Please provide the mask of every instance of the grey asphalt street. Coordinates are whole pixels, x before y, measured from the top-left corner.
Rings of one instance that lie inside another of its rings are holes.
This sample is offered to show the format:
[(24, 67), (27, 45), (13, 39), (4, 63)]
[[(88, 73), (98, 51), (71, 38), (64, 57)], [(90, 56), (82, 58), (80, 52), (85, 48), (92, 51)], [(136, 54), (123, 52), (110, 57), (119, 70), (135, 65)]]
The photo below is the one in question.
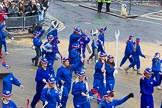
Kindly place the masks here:
[[(143, 44), (145, 49), (144, 50), (146, 53), (151, 55), (153, 52), (149, 51), (149, 49), (154, 49), (155, 52), (158, 47), (158, 51), (162, 51), (160, 46), (157, 44), (161, 43), (162, 37), (161, 35), (162, 21), (156, 16), (151, 12), (156, 12), (161, 10), (161, 7), (157, 7), (137, 6), (139, 5), (132, 6), (132, 13), (140, 15), (138, 18), (132, 19), (124, 19), (112, 16), (107, 14), (101, 13), (97, 13), (96, 11), (81, 7), (78, 5), (80, 4), (95, 5), (87, 2), (63, 2), (59, 0), (50, 1), (50, 6), (47, 12), (48, 15), (52, 17), (47, 21), (49, 25), (49, 22), (54, 18), (56, 18), (63, 22), (66, 28), (59, 32), (59, 37), (61, 42), (59, 47), (63, 55), (63, 56), (67, 56), (67, 47), (69, 36), (72, 33), (74, 26), (79, 25), (82, 29), (86, 31), (87, 34), (90, 34), (90, 30), (102, 27), (108, 25), (108, 29), (105, 34), (106, 43), (111, 46), (106, 46), (106, 47), (110, 53), (114, 54), (115, 45), (114, 43), (115, 39), (114, 32), (118, 29), (120, 29), (121, 34), (119, 39), (120, 43), (119, 59), (120, 61), (123, 54), (123, 52), (125, 44), (123, 44), (131, 33), (136, 37), (140, 37), (145, 44)], [(34, 67), (31, 62), (31, 59), (35, 54), (34, 50), (31, 49), (32, 41), (31, 39), (27, 40), (24, 39), (20, 40), (16, 40), (9, 43), (9, 49), (10, 55), (5, 55), (5, 58), (8, 64), (11, 65), (11, 69), (4, 71), (13, 72), (18, 79), (22, 82), (25, 87), (24, 91), (19, 88), (14, 86), (13, 91), (13, 99), (19, 107), (21, 106), (25, 108), (27, 98), (31, 101), (33, 96), (35, 92), (35, 80), (34, 82), (36, 68), (38, 67)], [(135, 98), (129, 100), (117, 108), (139, 108), (140, 101), (139, 84), (139, 80), (140, 76), (136, 75), (136, 72), (130, 71), (133, 73), (127, 74), (119, 69), (119, 73), (116, 78), (115, 93), (115, 98), (121, 98), (131, 92), (135, 92)], [(92, 64), (86, 64), (87, 68), (86, 73), (89, 78), (89, 85), (91, 89), (93, 81), (94, 64), (92, 61)], [(155, 108), (159, 108), (160, 103), (162, 100), (162, 91), (155, 89), (154, 97), (155, 103)], [(67, 108), (73, 108), (72, 96), (70, 93)], [(145, 64), (142, 58), (142, 70), (146, 66), (152, 61), (150, 57)], [(111, 7), (112, 11), (115, 9), (120, 9), (120, 6), (116, 4), (112, 4)], [(60, 61), (56, 61), (54, 65), (55, 70), (61, 65)], [(92, 101), (92, 108), (97, 108), (98, 104)], [(37, 108), (41, 108), (41, 102), (39, 102)], [(151, 15), (151, 19), (147, 17)], [(149, 43), (156, 43), (154, 45)], [(73, 80), (76, 78), (73, 76)], [(114, 51), (114, 52), (110, 52), (110, 51)]]

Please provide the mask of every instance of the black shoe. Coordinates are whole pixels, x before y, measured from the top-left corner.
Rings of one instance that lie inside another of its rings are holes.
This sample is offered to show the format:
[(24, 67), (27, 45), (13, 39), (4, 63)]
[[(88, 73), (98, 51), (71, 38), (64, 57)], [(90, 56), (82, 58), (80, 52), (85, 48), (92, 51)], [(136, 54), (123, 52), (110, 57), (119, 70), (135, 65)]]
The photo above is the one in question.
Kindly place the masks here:
[(31, 106), (31, 108), (35, 108), (35, 106)]
[(32, 62), (34, 65), (34, 59), (32, 57)]

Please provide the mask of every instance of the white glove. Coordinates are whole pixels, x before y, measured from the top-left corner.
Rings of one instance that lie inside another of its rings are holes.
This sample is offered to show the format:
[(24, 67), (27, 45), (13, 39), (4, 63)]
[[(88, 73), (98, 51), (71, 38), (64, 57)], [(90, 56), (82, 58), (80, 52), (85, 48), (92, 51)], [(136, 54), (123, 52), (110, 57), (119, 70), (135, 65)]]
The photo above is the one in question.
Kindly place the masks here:
[(45, 83), (47, 83), (46, 80), (46, 79), (41, 80)]
[(44, 105), (47, 105), (48, 103), (46, 100)]

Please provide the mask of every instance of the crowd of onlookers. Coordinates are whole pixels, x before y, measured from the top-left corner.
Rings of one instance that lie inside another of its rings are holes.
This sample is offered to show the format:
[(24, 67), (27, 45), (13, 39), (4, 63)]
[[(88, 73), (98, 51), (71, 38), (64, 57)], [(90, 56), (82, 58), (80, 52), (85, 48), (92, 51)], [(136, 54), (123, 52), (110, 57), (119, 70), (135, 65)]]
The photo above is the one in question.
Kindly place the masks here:
[(24, 15), (25, 16), (38, 15), (40, 13), (44, 14), (44, 13), (48, 7), (48, 0), (24, 0), (26, 1), (22, 0), (3, 0), (1, 1), (0, 2), (0, 13), (4, 14), (5, 13), (6, 13), (8, 17), (15, 17)]

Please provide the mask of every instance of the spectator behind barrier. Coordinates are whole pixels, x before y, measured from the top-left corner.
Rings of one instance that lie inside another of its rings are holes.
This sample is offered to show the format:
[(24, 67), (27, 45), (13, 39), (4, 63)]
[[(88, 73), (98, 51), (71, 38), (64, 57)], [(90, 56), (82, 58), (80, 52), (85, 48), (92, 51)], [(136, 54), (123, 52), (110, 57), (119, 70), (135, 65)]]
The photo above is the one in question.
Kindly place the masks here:
[(18, 16), (19, 9), (15, 2), (13, 1), (11, 1), (11, 5), (8, 9), (9, 18), (10, 17), (14, 17)]

